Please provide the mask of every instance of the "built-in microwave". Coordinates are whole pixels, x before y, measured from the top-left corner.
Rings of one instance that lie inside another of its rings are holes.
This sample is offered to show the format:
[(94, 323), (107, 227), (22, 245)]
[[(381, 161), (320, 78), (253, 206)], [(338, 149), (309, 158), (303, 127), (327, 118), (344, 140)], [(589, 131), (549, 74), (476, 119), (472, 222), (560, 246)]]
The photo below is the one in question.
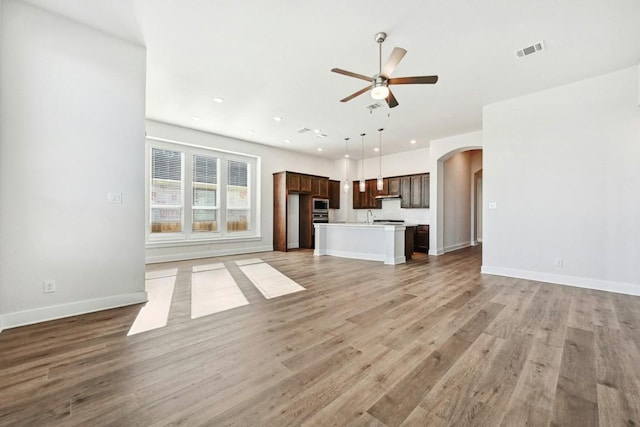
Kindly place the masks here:
[(313, 206), (313, 211), (314, 213), (323, 212), (328, 212), (329, 206), (329, 200), (327, 199), (320, 199), (314, 198), (313, 200), (312, 198)]

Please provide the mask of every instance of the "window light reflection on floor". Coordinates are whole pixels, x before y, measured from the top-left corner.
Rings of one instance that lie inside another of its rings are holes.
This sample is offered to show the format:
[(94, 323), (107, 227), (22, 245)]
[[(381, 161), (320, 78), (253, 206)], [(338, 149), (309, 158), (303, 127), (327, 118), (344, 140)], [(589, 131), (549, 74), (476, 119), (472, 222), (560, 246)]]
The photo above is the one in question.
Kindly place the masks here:
[(191, 318), (193, 319), (250, 304), (230, 273), (222, 263), (193, 267), (193, 272), (191, 280)]
[(127, 335), (132, 335), (166, 326), (176, 281), (177, 272), (177, 268), (147, 272), (146, 275), (145, 285), (148, 301), (140, 311)]

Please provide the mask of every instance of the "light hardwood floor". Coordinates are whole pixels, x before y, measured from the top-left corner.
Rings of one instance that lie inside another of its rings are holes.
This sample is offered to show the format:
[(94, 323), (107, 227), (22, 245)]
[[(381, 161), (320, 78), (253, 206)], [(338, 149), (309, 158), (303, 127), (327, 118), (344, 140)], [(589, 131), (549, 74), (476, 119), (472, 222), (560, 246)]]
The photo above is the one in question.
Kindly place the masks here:
[[(264, 253), (148, 266), (148, 271), (178, 268), (177, 280), (166, 327), (130, 336), (126, 336), (141, 306), (126, 307), (9, 330), (0, 333), (0, 425), (68, 425), (91, 426), (203, 425), (274, 426), (299, 425), (515, 426), (519, 425), (606, 426), (640, 425), (640, 297), (615, 294), (480, 274), (481, 248), (469, 248), (438, 257), (419, 257), (404, 265), (386, 266), (381, 263), (315, 256), (309, 251)], [(192, 320), (190, 286), (192, 266), (223, 261), (250, 304)], [(267, 300), (253, 286), (232, 261), (259, 257), (307, 289), (300, 292)]]

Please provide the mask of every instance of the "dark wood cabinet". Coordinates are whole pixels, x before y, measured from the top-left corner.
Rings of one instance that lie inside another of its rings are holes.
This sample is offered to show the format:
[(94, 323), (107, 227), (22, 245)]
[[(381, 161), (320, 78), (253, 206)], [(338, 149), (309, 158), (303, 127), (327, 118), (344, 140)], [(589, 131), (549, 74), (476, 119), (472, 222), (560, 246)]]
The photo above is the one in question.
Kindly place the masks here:
[(416, 229), (418, 227), (412, 226), (407, 226), (405, 232), (405, 258), (407, 262), (412, 258), (414, 250), (415, 243)]
[(428, 253), (429, 249), (429, 225), (418, 225), (416, 228), (416, 232), (414, 246), (414, 252), (421, 252)]
[(421, 203), (420, 208), (429, 208), (430, 204), (430, 174), (423, 174), (421, 177), (421, 187), (422, 192), (421, 197)]
[(360, 193), (359, 186), (359, 181), (353, 181), (353, 209), (381, 209), (381, 200), (375, 198), (378, 195), (387, 194), (388, 180), (386, 186), (383, 186), (383, 190), (379, 191), (377, 189), (377, 179), (370, 179), (365, 181), (365, 191)]
[(313, 177), (312, 180), (312, 193), (311, 191), (313, 197), (324, 198), (329, 198), (329, 191), (328, 187), (329, 183), (327, 178), (317, 177)]
[(292, 173), (286, 173), (287, 191), (292, 192), (300, 192), (301, 178), (302, 177), (298, 174)]
[[(299, 194), (299, 248), (312, 248), (313, 244), (312, 237), (313, 231), (312, 198), (315, 196), (329, 199), (329, 181), (327, 177), (320, 177), (293, 172), (284, 171), (273, 174), (274, 195), (273, 202), (273, 249), (277, 251), (287, 251), (288, 219), (288, 195), (292, 193)], [(337, 194), (339, 208), (339, 190)]]
[(382, 206), (381, 200), (376, 198), (376, 196), (399, 195), (401, 199), (400, 204), (401, 208), (429, 208), (429, 173), (424, 174), (420, 174), (386, 178), (383, 179), (383, 190), (377, 190), (377, 179), (366, 180), (366, 188), (364, 193), (359, 193), (359, 181), (353, 181), (353, 209), (380, 209)]
[(382, 190), (378, 190), (377, 187), (377, 180), (375, 181), (376, 191), (376, 196), (387, 195), (389, 194), (389, 180), (388, 178), (384, 178), (383, 181), (383, 186)]
[(395, 177), (391, 178), (388, 178), (388, 194), (391, 195), (400, 195), (400, 183), (401, 185), (400, 177)]
[(411, 186), (410, 195), (411, 193), (410, 206), (412, 208), (417, 208), (421, 207), (422, 201), (421, 199), (422, 195), (422, 175), (412, 175), (411, 178)]
[(352, 194), (353, 208), (356, 209), (361, 209), (363, 208), (362, 203), (362, 198), (361, 194), (359, 190), (359, 181), (353, 181), (352, 186)]
[(329, 208), (334, 209), (339, 209), (340, 207), (341, 190), (342, 186), (340, 181), (332, 180), (328, 180), (329, 190)]
[(400, 178), (400, 188), (401, 204), (401, 208), (411, 208), (411, 176), (405, 176)]
[(311, 193), (312, 191), (312, 186), (313, 180), (312, 176), (305, 175), (301, 175), (300, 180), (300, 193)]

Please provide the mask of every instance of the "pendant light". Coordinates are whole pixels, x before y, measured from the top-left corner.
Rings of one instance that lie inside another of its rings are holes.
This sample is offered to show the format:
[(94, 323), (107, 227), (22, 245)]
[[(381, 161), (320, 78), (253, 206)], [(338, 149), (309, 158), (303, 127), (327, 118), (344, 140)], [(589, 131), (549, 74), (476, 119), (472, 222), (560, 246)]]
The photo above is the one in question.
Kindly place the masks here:
[(359, 184), (359, 191), (361, 192), (365, 192), (365, 188), (364, 167), (364, 136), (367, 134), (363, 133), (360, 136), (362, 137), (361, 152), (361, 161), (362, 165), (361, 170), (361, 178)]
[(380, 128), (379, 130), (378, 128), (379, 134), (379, 150), (378, 148), (379, 156), (379, 173), (377, 179), (377, 190), (382, 192), (383, 188), (383, 180), (381, 170), (381, 153), (382, 155), (381, 146), (381, 134), (384, 129)]
[(344, 184), (343, 187), (344, 193), (349, 193), (350, 188), (347, 170), (348, 172), (348, 140), (351, 139), (347, 137), (346, 139), (345, 137), (345, 160), (344, 158), (345, 166)]

